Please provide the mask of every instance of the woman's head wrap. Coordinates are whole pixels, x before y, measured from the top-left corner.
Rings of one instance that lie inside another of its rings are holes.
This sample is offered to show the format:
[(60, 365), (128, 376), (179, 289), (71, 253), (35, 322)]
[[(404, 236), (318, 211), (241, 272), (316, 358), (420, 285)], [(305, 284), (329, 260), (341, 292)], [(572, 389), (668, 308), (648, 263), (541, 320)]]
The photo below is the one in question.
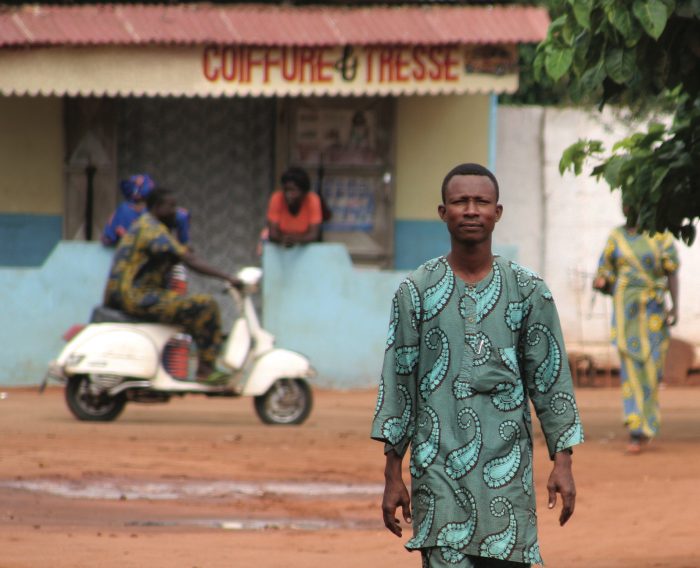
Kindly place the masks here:
[(151, 177), (147, 174), (135, 174), (120, 183), (120, 188), (126, 200), (132, 202), (144, 200), (155, 187), (155, 183)]

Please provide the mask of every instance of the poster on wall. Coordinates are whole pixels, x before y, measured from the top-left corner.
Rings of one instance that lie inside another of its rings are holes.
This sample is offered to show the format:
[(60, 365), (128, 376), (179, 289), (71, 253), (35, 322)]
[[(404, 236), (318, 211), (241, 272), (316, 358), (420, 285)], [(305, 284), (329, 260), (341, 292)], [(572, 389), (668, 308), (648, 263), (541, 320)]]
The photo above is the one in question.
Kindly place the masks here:
[(373, 179), (351, 176), (330, 176), (323, 179), (323, 193), (325, 200), (332, 212), (332, 217), (330, 221), (324, 224), (324, 229), (330, 231), (354, 231), (371, 232), (374, 227), (375, 201), (375, 184)]
[(317, 165), (321, 163), (325, 165), (376, 165), (382, 162), (376, 147), (376, 118), (373, 111), (357, 109), (302, 109), (296, 113), (295, 136), (292, 147), (292, 158), (297, 163), (308, 165)]

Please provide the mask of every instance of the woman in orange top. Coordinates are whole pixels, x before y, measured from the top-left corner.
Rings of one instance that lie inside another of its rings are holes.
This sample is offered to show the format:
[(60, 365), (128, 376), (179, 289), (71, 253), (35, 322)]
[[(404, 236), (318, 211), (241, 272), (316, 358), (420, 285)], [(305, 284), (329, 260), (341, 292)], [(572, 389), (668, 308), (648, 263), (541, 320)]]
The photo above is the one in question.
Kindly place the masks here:
[(274, 192), (269, 200), (267, 216), (269, 232), (269, 240), (287, 247), (299, 244), (311, 243), (320, 240), (320, 231), (322, 220), (322, 208), (320, 198), (316, 193), (310, 191), (311, 185), (309, 176), (303, 169), (296, 167), (290, 167), (281, 176), (282, 189)]

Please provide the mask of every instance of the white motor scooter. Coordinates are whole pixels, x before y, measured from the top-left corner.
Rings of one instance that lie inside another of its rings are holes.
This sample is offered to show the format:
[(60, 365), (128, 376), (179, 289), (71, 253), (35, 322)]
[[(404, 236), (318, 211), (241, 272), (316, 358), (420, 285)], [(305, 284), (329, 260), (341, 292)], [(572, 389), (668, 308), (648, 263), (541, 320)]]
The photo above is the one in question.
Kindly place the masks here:
[(225, 386), (213, 386), (197, 383), (192, 378), (196, 359), (190, 351), (191, 340), (178, 326), (142, 322), (115, 310), (99, 307), (93, 313), (92, 322), (71, 337), (57, 359), (51, 363), (42, 387), (51, 379), (64, 383), (67, 406), (77, 419), (91, 421), (111, 421), (118, 417), (128, 402), (168, 402), (173, 395), (202, 394), (209, 396), (253, 396), (255, 409), (260, 419), (266, 424), (301, 424), (308, 416), (312, 407), (312, 394), (308, 380), (316, 375), (307, 358), (298, 353), (274, 347), (274, 337), (261, 327), (251, 296), (258, 288), (263, 271), (255, 267), (246, 267), (237, 274), (244, 285), (240, 288), (228, 287), (227, 291), (235, 303), (239, 314), (223, 347), (219, 365), (232, 373)]

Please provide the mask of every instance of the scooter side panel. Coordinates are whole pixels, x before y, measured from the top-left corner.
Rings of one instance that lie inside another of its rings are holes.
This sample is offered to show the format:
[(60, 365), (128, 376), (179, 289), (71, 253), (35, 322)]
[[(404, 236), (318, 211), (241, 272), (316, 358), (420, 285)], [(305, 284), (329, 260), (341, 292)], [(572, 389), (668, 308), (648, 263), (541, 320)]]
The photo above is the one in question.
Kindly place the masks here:
[(295, 378), (308, 379), (312, 377), (314, 373), (307, 358), (296, 352), (284, 349), (273, 349), (256, 360), (243, 390), (243, 396), (256, 396), (264, 394), (276, 380), (283, 378)]
[(72, 340), (62, 352), (61, 357), (67, 375), (92, 373), (143, 378), (152, 378), (157, 372), (159, 365), (159, 355), (163, 346), (176, 329), (170, 326), (143, 324), (127, 324), (123, 325), (106, 323), (108, 324), (92, 324)]

